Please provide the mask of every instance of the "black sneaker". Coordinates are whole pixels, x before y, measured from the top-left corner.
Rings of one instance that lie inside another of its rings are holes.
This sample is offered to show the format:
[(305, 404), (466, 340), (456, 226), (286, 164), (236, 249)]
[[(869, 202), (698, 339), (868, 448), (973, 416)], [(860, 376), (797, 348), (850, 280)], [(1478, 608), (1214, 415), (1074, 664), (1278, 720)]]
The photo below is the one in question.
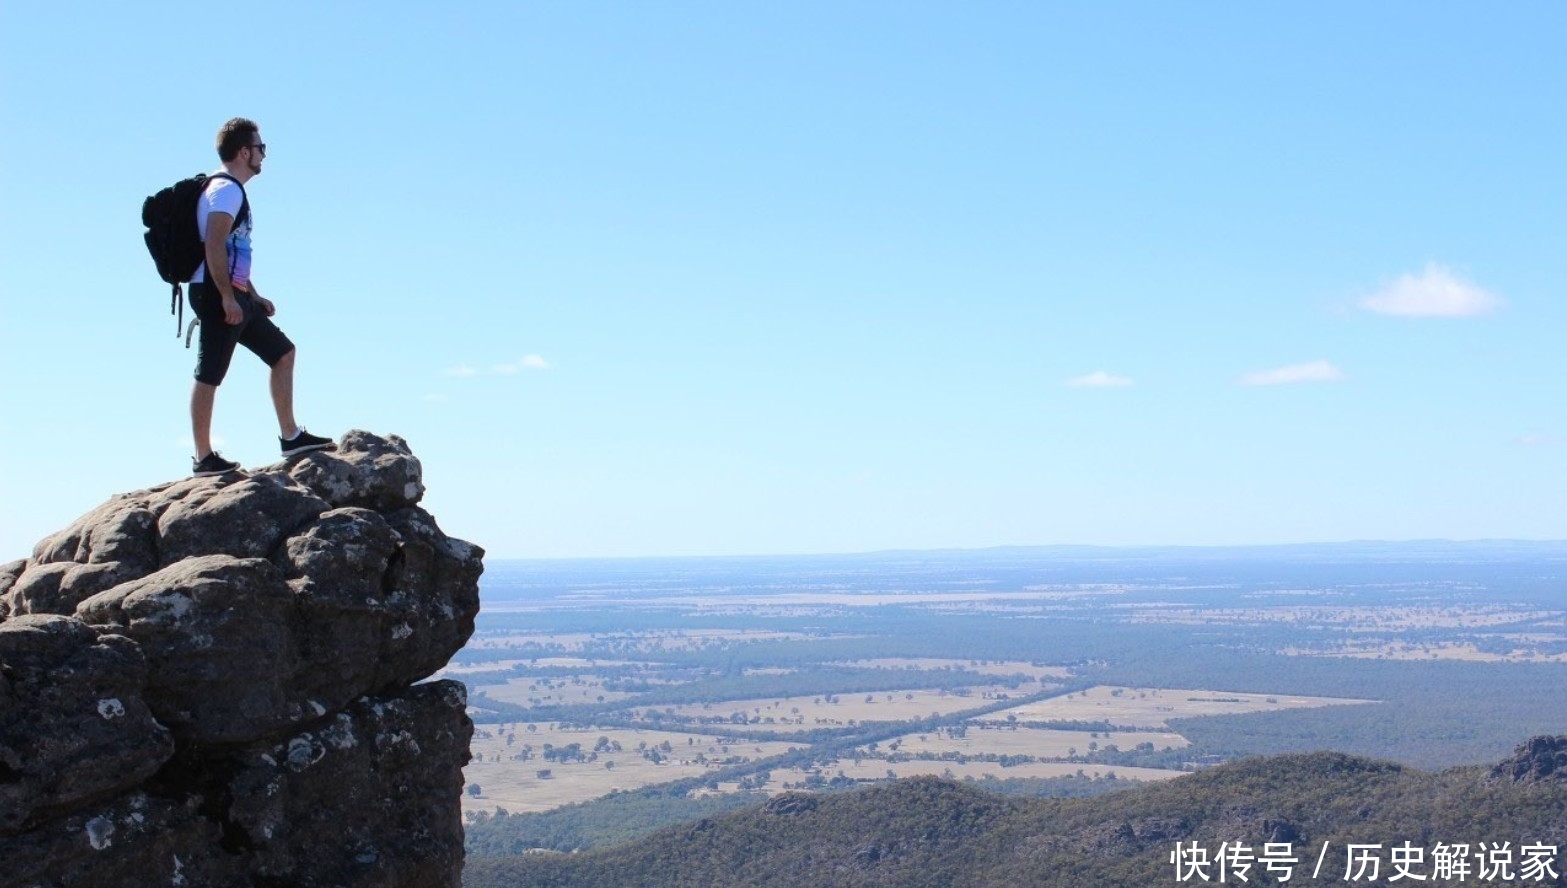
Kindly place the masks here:
[(218, 452), (213, 451), (198, 461), (193, 457), (192, 477), (212, 477), (235, 471), (240, 469), (240, 463), (223, 458)]
[(302, 425), (293, 439), (286, 440), (280, 437), (279, 440), (282, 457), (288, 457), (311, 451), (335, 449), (335, 444), (331, 439), (310, 434)]

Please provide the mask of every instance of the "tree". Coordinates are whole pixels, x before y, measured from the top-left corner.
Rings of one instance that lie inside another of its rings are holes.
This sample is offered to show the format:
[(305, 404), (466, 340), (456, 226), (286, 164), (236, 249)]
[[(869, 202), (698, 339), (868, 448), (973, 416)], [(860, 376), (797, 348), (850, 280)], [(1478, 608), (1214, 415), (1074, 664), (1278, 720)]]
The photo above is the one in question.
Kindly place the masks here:
[(480, 785), (474, 782), (467, 787), (467, 792), (470, 797), (479, 798), (482, 792)]

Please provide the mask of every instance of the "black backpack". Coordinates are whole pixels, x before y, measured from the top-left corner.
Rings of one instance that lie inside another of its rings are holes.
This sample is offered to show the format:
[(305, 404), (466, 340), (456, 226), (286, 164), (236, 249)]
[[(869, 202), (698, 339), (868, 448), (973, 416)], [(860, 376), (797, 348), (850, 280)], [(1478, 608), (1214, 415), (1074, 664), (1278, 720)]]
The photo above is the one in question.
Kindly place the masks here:
[[(204, 172), (169, 186), (146, 198), (142, 206), (142, 222), (147, 229), (144, 239), (162, 280), (172, 285), (171, 314), (178, 312), (176, 334), (177, 338), (183, 323), (183, 313), (181, 284), (189, 281), (205, 259), (205, 246), (201, 239), (197, 223), (197, 203), (210, 179)], [(248, 216), (248, 201), (242, 183), (225, 173), (215, 173), (211, 178), (226, 178), (241, 187), (242, 203), (234, 222), (234, 229), (240, 227)]]

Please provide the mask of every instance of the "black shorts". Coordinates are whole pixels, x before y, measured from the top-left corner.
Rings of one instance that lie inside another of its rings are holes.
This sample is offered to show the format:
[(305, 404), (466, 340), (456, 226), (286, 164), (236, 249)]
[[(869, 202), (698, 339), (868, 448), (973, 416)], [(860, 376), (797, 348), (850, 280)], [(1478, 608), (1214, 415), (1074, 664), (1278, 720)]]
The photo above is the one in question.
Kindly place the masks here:
[(200, 320), (198, 360), (195, 375), (196, 381), (215, 386), (220, 385), (227, 373), (236, 345), (243, 345), (271, 367), (294, 350), (294, 344), (272, 321), (248, 292), (235, 290), (235, 297), (245, 316), (240, 324), (232, 325), (225, 322), (221, 296), (215, 287), (206, 282), (192, 283), (189, 288), (189, 302), (193, 311)]

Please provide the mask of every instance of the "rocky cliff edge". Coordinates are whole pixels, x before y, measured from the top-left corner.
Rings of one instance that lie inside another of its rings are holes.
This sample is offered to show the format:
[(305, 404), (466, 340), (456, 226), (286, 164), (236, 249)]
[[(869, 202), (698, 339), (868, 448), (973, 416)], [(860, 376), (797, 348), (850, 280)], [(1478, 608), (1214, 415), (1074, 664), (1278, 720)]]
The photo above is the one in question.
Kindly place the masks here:
[(444, 534), (418, 503), (424, 492), (420, 463), (401, 438), (353, 431), (331, 452), (315, 452), (247, 475), (185, 480), (113, 498), (36, 546), (31, 558), (0, 567), (0, 886), (256, 886), (458, 886), (462, 865), (460, 793), (472, 729), (463, 685), (448, 680), (417, 684), (443, 666), (473, 632), (483, 551)]

